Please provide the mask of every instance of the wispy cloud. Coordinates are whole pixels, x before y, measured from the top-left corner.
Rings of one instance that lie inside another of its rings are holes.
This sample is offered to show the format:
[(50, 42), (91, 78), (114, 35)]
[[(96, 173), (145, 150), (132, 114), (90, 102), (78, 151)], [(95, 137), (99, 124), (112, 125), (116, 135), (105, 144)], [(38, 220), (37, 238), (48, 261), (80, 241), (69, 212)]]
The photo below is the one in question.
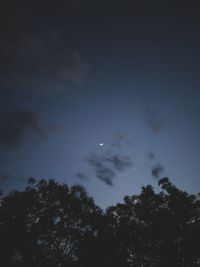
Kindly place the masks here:
[(155, 164), (152, 168), (152, 175), (155, 179), (159, 179), (161, 174), (163, 173), (164, 169), (164, 167), (159, 163)]
[(127, 168), (132, 166), (133, 164), (131, 158), (128, 156), (123, 156), (115, 154), (109, 153), (105, 156), (105, 159), (104, 157), (105, 162), (111, 163), (111, 166), (117, 171), (122, 171)]
[(155, 154), (154, 153), (150, 151), (148, 154), (149, 161), (150, 160), (155, 160), (156, 158)]
[(166, 118), (161, 114), (153, 107), (148, 104), (144, 103), (141, 104), (141, 108), (143, 116), (143, 117), (147, 125), (152, 132), (157, 134), (158, 133), (162, 132), (164, 130), (166, 123)]
[(18, 110), (7, 112), (1, 112), (0, 115), (0, 144), (8, 147), (12, 148), (16, 147), (22, 143), (27, 134), (31, 132), (39, 134), (41, 136), (45, 135), (43, 131), (40, 127), (36, 118), (36, 116), (34, 112), (28, 110), (16, 109)]
[[(62, 0), (56, 5), (44, 0), (43, 5), (37, 1), (28, 2), (23, 0), (19, 0), (18, 4), (12, 6), (12, 12), (10, 12), (10, 5), (8, 1), (3, 0), (4, 4), (0, 10), (0, 25), (6, 25), (6, 29), (1, 32), (0, 45), (0, 56), (1, 60), (0, 71), (0, 89), (5, 89), (7, 88), (28, 90), (33, 89), (39, 91), (53, 91), (67, 90), (74, 85), (78, 85), (85, 80), (89, 66), (76, 48), (69, 45), (69, 41), (67, 37), (70, 33), (67, 30), (63, 31), (63, 28), (68, 29), (68, 20), (63, 19), (68, 15), (72, 16), (79, 12), (81, 7), (81, 0)], [(45, 3), (49, 7), (44, 9)], [(38, 15), (42, 9), (42, 16)], [(52, 21), (52, 15), (55, 18)], [(66, 21), (65, 25), (62, 24)]]
[(61, 69), (60, 70), (58, 74), (58, 78), (59, 80), (64, 82), (66, 81), (70, 81), (76, 84), (80, 84), (80, 83), (84, 82), (84, 81), (89, 69), (89, 65), (85, 62), (83, 60), (79, 53), (76, 51), (75, 50), (72, 54), (72, 58), (71, 63), (69, 66), (65, 66)]
[(119, 148), (123, 146), (125, 141), (125, 139), (124, 134), (123, 136), (120, 132), (116, 132), (114, 133), (113, 133), (111, 137), (112, 137), (111, 145), (114, 147)]
[(161, 174), (163, 173), (164, 169), (164, 167), (157, 158), (154, 152), (150, 151), (147, 155), (149, 160), (153, 163), (153, 166), (151, 168), (151, 174), (155, 179), (159, 179)]
[(89, 163), (90, 166), (94, 168), (96, 175), (97, 178), (105, 183), (110, 186), (113, 186), (113, 178), (118, 174), (116, 173), (121, 172), (130, 167), (133, 165), (132, 160), (130, 156), (125, 156), (113, 153), (114, 152), (107, 151), (101, 155), (97, 154), (93, 154), (85, 160)]
[(97, 167), (96, 170), (96, 176), (99, 180), (103, 181), (106, 185), (111, 186), (113, 186), (113, 179), (116, 175), (117, 174), (113, 171), (114, 170), (110, 168), (105, 166), (105, 165), (100, 166), (102, 167)]
[(86, 173), (80, 172), (76, 174), (76, 178), (78, 178), (80, 180), (88, 180), (89, 179), (88, 175), (84, 174)]

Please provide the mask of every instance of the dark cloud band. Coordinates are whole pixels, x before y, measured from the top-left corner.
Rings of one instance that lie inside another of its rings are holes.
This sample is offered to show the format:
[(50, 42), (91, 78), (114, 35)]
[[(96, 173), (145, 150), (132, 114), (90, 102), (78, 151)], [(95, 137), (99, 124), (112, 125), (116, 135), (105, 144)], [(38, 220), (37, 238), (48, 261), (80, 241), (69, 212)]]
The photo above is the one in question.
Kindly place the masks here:
[(18, 109), (18, 110), (7, 112), (1, 112), (0, 115), (0, 144), (8, 147), (13, 148), (21, 144), (28, 133), (33, 132), (39, 134), (40, 136), (44, 134), (37, 121), (35, 113), (31, 111)]

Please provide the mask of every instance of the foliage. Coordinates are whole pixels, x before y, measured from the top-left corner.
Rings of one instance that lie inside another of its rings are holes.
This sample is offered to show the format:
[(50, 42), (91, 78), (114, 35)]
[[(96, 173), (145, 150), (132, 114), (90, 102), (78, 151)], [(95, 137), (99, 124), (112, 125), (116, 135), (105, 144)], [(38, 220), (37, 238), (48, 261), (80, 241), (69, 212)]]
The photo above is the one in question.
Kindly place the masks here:
[(178, 189), (167, 178), (159, 179), (160, 193), (156, 193), (150, 184), (143, 188), (139, 195), (125, 197), (123, 203), (110, 207), (104, 212), (97, 206), (82, 186), (78, 185), (70, 187), (58, 183), (53, 180), (41, 180), (37, 182), (31, 177), (27, 188), (23, 191), (12, 191), (7, 195), (1, 197), (0, 214), (0, 266), (7, 267), (49, 267), (66, 266), (75, 267), (112, 266), (127, 267), (131, 266), (140, 267), (190, 266), (200, 266), (200, 239), (200, 195), (192, 195)]

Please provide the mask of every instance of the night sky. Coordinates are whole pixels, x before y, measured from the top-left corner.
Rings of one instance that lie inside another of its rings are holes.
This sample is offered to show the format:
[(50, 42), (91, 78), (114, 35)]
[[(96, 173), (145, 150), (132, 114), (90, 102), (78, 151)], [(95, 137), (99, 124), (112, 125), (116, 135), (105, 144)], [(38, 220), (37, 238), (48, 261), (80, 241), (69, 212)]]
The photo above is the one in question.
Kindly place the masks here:
[(23, 188), (28, 177), (53, 179), (70, 185), (78, 183), (84, 185), (89, 193), (102, 208), (122, 200), (124, 195), (139, 193), (142, 185), (151, 184), (156, 188), (158, 179), (166, 176), (181, 189), (196, 193), (200, 191), (200, 74), (200, 9), (197, 1), (191, 1), (185, 4), (167, 1), (112, 1), (68, 0), (48, 1), (2, 0), (0, 4), (0, 176), (0, 188), (4, 191)]

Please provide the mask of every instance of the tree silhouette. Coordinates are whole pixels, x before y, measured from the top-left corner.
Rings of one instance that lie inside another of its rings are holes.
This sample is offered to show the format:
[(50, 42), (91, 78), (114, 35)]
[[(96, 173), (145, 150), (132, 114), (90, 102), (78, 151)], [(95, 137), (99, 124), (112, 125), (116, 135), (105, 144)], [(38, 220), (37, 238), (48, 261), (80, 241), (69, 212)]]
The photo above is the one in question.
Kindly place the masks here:
[(27, 187), (25, 191), (21, 192), (14, 191), (2, 199), (1, 208), (1, 225), (0, 229), (1, 233), (1, 249), (3, 266), (67, 266), (76, 266), (80, 253), (85, 249), (81, 247), (84, 237), (89, 236), (95, 237), (97, 229), (98, 217), (101, 216), (101, 211), (94, 203), (92, 198), (89, 198), (83, 187), (79, 186), (74, 186), (70, 188), (65, 185), (61, 185), (52, 180), (48, 181), (42, 180), (36, 185), (33, 185), (33, 180), (30, 180), (31, 186)]
[(176, 188), (166, 177), (159, 181), (162, 191), (156, 194), (150, 185), (143, 187), (140, 195), (131, 197), (127, 196), (124, 199), (124, 203), (108, 209), (107, 212), (112, 221), (113, 233), (116, 237), (118, 246), (117, 250), (121, 252), (123, 256), (127, 259), (129, 266), (200, 266), (200, 253), (199, 249), (200, 245), (199, 237), (200, 231), (200, 201), (199, 196), (191, 195)]
[(165, 177), (158, 182), (162, 192), (156, 193), (150, 184), (143, 188), (139, 195), (125, 196), (123, 203), (110, 207), (104, 212), (97, 206), (82, 186), (78, 185), (70, 187), (64, 184), (60, 184), (52, 180), (41, 180), (37, 182), (32, 178), (30, 178), (26, 189), (22, 191), (13, 191), (6, 195), (1, 197), (0, 214), (0, 266), (5, 267), (55, 267), (59, 266), (82, 267), (114, 266), (118, 267), (141, 266), (155, 267), (176, 266), (200, 266), (200, 243), (199, 239), (200, 233), (200, 195), (193, 195), (178, 189)]

